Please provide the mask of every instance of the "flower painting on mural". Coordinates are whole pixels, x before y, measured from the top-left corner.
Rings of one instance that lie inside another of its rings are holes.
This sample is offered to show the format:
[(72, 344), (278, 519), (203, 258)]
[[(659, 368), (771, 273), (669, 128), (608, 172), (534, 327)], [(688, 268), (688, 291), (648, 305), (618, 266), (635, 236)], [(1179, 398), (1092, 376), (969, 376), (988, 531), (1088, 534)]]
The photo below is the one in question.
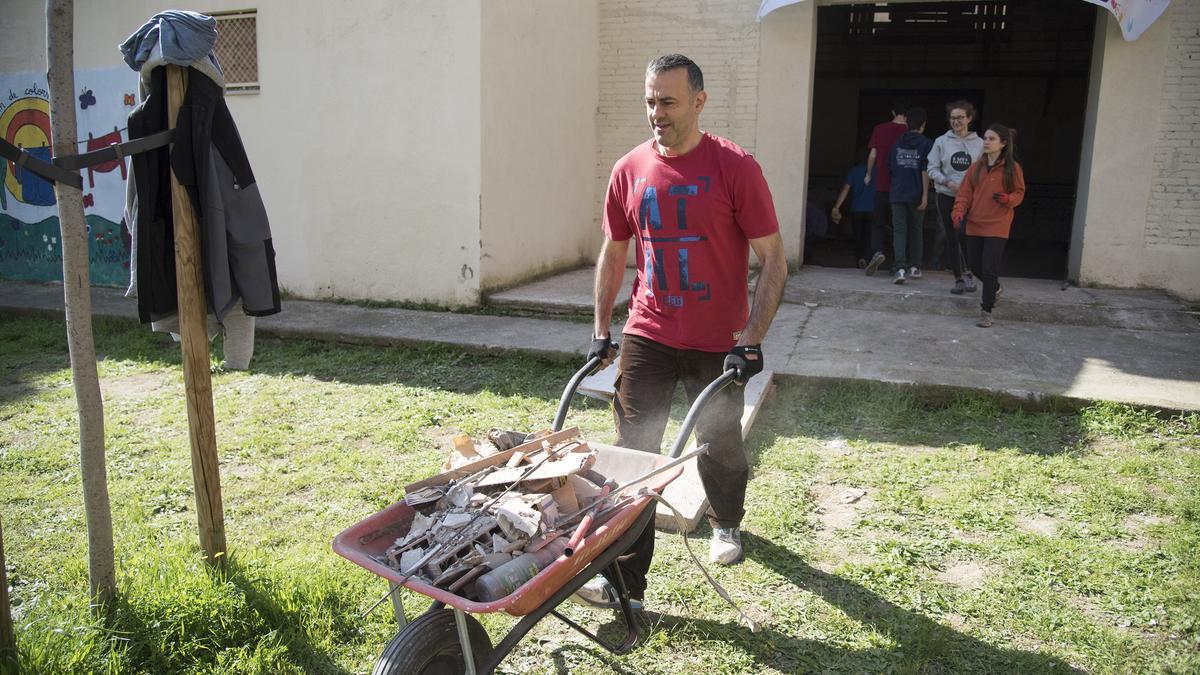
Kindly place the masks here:
[[(1135, 40), (1165, 11), (1171, 0), (1082, 0), (1086, 2), (1105, 7), (1114, 15), (1121, 29), (1124, 39), (1128, 41)], [(806, 1), (816, 2), (814, 0), (762, 0), (756, 17), (760, 21), (771, 12), (782, 7)]]

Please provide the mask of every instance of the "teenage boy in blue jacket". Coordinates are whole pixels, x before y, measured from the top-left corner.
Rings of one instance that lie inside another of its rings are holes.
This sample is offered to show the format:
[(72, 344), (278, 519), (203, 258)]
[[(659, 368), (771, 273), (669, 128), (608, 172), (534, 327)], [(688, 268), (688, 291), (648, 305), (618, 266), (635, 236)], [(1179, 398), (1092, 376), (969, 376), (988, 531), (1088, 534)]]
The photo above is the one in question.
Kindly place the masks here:
[(921, 278), (923, 237), (922, 228), (930, 181), (927, 171), (928, 156), (932, 147), (932, 141), (923, 135), (927, 117), (926, 110), (916, 106), (906, 112), (907, 130), (894, 145), (888, 160), (892, 179), (890, 195), (893, 223), (894, 263), (894, 283), (903, 284), (907, 278)]

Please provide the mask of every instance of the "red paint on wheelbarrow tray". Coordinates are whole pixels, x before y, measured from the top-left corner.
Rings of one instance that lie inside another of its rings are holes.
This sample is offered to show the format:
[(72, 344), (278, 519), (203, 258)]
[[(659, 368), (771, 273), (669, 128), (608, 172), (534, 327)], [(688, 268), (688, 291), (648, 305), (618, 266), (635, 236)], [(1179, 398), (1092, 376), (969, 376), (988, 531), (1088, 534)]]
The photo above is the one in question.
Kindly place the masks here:
[[(416, 511), (401, 501), (351, 526), (336, 536), (333, 541), (333, 551), (368, 570), (395, 583), (456, 608), (473, 613), (486, 613), (502, 611), (514, 616), (524, 616), (541, 605), (625, 532), (651, 500), (649, 496), (643, 496), (621, 509), (584, 539), (580, 547), (569, 557), (561, 556), (508, 596), (487, 603), (474, 601), (415, 579), (404, 580), (398, 571), (377, 561), (396, 539), (406, 535)], [(595, 470), (623, 484), (671, 461), (669, 457), (613, 446), (589, 443), (598, 453)], [(649, 479), (644, 485), (658, 492), (682, 473), (682, 467), (676, 467)]]

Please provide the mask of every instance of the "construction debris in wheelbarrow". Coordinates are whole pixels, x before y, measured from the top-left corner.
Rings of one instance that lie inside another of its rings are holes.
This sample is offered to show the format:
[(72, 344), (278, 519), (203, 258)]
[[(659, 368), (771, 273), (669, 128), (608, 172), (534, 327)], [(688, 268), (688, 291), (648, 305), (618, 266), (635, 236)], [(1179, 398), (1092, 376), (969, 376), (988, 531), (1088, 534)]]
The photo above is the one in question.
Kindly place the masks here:
[[(416, 579), (474, 601), (489, 602), (508, 595), (564, 553), (570, 556), (572, 549), (595, 523), (594, 517), (616, 482), (592, 470), (598, 453), (576, 436), (563, 439), (557, 433), (554, 440), (533, 438), (506, 457), (495, 455), (461, 465), (463, 455), (481, 455), (487, 452), (456, 439), (457, 450), (447, 464), (461, 464), (444, 475), (446, 482), (430, 484), (426, 481), (409, 486), (404, 502), (416, 511), (408, 531), (377, 559), (408, 578)], [(500, 450), (523, 437), (495, 430), (490, 435)]]

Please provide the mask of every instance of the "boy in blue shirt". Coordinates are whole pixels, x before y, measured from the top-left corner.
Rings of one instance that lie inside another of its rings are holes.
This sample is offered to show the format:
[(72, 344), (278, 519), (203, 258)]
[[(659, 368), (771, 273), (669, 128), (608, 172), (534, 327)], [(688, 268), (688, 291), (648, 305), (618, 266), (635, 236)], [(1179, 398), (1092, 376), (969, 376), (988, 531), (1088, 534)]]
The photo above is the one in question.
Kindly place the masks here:
[(927, 117), (924, 108), (916, 107), (909, 110), (906, 115), (908, 129), (896, 143), (891, 152), (888, 160), (892, 178), (890, 197), (893, 221), (894, 265), (894, 283), (903, 284), (907, 278), (920, 278), (923, 252), (923, 221), (930, 181), (927, 171), (928, 156), (933, 144), (923, 133)]
[[(872, 254), (870, 237), (875, 196), (875, 182), (865, 183), (866, 165), (864, 161), (850, 169), (831, 212), (831, 219), (836, 224), (840, 224), (843, 214), (840, 209), (848, 195), (850, 199), (850, 216), (855, 238), (857, 265), (859, 269), (865, 268)], [(867, 154), (865, 149), (855, 153), (855, 157)]]

